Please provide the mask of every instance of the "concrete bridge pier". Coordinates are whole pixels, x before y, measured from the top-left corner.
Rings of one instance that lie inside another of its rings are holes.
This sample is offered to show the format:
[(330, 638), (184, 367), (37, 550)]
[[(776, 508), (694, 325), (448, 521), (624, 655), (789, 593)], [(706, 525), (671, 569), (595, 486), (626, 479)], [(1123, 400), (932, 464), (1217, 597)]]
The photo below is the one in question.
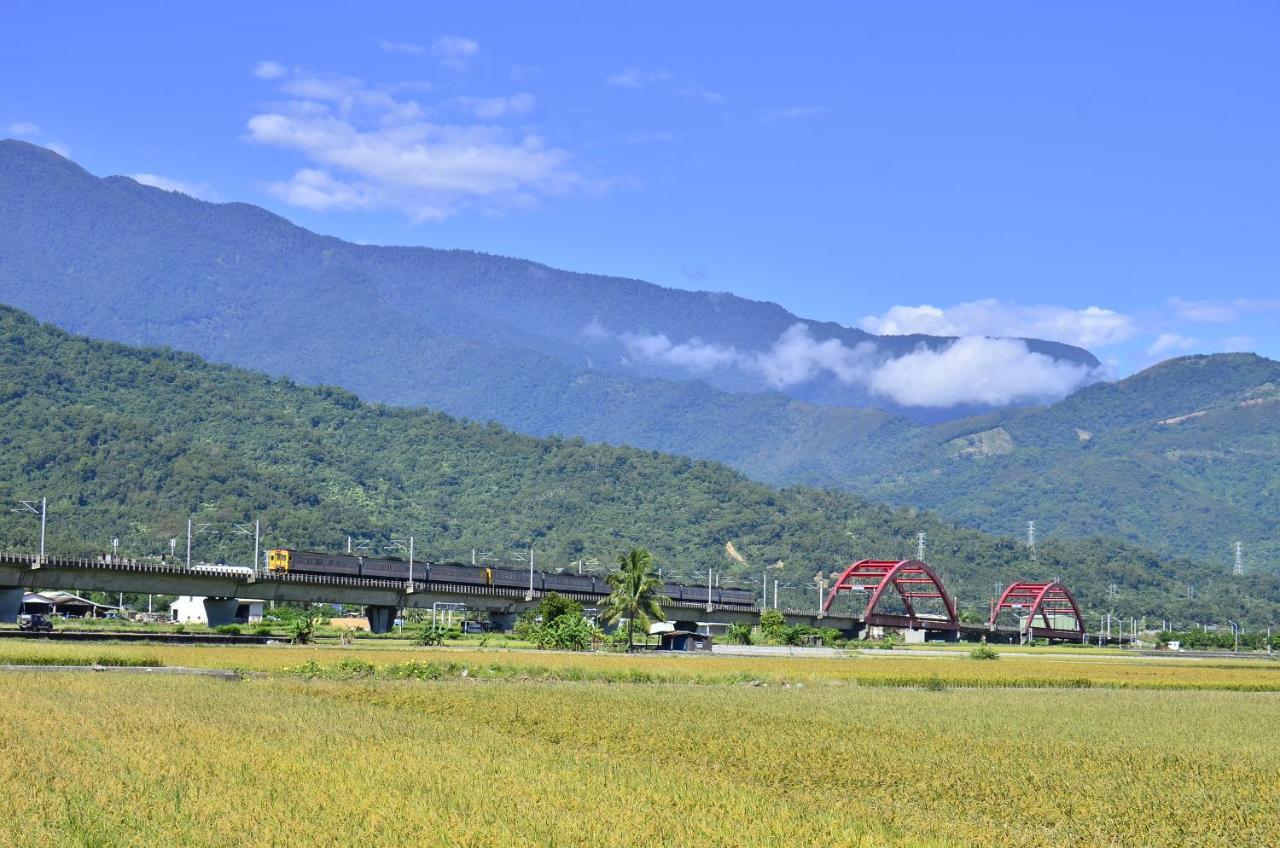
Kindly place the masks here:
[(488, 617), (491, 624), (496, 628), (504, 632), (510, 632), (515, 625), (518, 617), (516, 613), (504, 613), (490, 612)]
[(0, 587), (0, 622), (7, 623), (14, 623), (19, 615), (25, 591), (22, 587)]
[(398, 611), (396, 606), (370, 605), (365, 607), (365, 611), (369, 624), (371, 632), (375, 634), (383, 634), (388, 633), (392, 630)]
[(239, 605), (239, 600), (234, 598), (205, 597), (204, 604), (208, 626), (214, 628), (235, 623), (235, 618)]

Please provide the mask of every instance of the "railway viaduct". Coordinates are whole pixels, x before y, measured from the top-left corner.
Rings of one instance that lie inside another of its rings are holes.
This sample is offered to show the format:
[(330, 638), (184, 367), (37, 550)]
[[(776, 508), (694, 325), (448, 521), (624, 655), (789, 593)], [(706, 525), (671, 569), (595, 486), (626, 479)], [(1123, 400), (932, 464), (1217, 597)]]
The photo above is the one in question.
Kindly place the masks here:
[[(543, 592), (504, 587), (459, 585), (416, 580), (412, 582), (285, 573), (256, 574), (245, 568), (181, 567), (106, 558), (88, 559), (0, 553), (0, 622), (15, 621), (25, 592), (54, 587), (68, 590), (186, 595), (204, 597), (210, 626), (231, 623), (240, 598), (303, 603), (337, 603), (364, 607), (374, 633), (388, 633), (399, 609), (430, 609), (435, 604), (464, 602), (471, 609), (485, 611), (498, 626), (508, 629), (519, 614), (537, 604)], [(1083, 621), (1068, 590), (1059, 584), (1016, 584), (1008, 589), (986, 624), (960, 623), (954, 602), (933, 570), (920, 560), (862, 561), (850, 565), (835, 583), (818, 611), (782, 610), (789, 623), (835, 628), (849, 635), (867, 635), (873, 628), (921, 631), (926, 639), (945, 640), (990, 636), (1003, 641), (1032, 638), (1080, 641), (1084, 636)], [(679, 602), (664, 604), (665, 619), (692, 630), (699, 624), (753, 624), (759, 620), (760, 607)], [(847, 591), (867, 596), (866, 607), (858, 614), (837, 614), (831, 610), (838, 597)], [(1008, 609), (1027, 612), (1019, 627), (999, 626), (997, 616)], [(588, 606), (603, 602), (603, 595), (559, 592)], [(882, 612), (883, 602), (896, 597), (895, 612)], [(1063, 627), (1064, 616), (1074, 610), (1076, 617), (1071, 628)]]

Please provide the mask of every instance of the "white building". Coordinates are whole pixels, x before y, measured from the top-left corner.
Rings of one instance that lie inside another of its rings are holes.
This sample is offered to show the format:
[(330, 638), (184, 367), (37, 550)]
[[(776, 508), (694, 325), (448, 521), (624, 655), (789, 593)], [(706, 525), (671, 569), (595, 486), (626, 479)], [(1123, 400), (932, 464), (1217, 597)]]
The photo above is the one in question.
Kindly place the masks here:
[[(180, 596), (170, 604), (172, 620), (179, 623), (193, 623), (208, 624), (208, 619), (204, 604), (205, 598), (201, 596)], [(235, 618), (237, 622), (254, 623), (260, 622), (263, 616), (264, 601), (251, 599), (239, 599)]]

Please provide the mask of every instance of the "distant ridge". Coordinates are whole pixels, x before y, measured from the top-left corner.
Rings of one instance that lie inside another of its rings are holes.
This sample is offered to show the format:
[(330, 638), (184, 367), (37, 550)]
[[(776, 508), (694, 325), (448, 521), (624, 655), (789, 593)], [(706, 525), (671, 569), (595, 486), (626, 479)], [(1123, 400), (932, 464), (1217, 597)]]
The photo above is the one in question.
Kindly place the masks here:
[[(835, 482), (857, 471), (860, 446), (869, 435), (895, 433), (908, 426), (902, 407), (826, 374), (782, 388), (749, 368), (697, 370), (635, 354), (656, 340), (699, 341), (703, 354), (752, 358), (766, 351), (802, 320), (779, 306), (721, 293), (679, 291), (629, 279), (565, 272), (525, 260), (455, 250), (362, 246), (314, 234), (259, 208), (240, 203), (214, 204), (139, 184), (126, 177), (98, 178), (51, 151), (19, 141), (2, 141), (0, 153), (0, 299), (72, 331), (134, 344), (162, 344), (303, 382), (339, 384), (369, 399), (404, 405), (427, 405), (474, 420), (496, 420), (525, 433), (574, 435), (722, 460), (765, 480)], [(879, 358), (951, 341), (925, 336), (879, 337), (830, 322), (807, 320), (807, 334), (852, 349), (873, 340)], [(1091, 353), (1065, 345), (1031, 339), (1030, 349), (1086, 369), (1098, 366)], [(955, 417), (977, 410), (963, 407), (928, 414)]]
[[(943, 570), (948, 586), (974, 615), (981, 613), (993, 583), (1034, 576), (1062, 576), (1089, 608), (1104, 604), (1112, 582), (1123, 589), (1130, 614), (1197, 620), (1243, 615), (1262, 622), (1280, 611), (1280, 585), (1256, 574), (1239, 581), (1204, 563), (1155, 556), (1139, 547), (1111, 540), (1043, 539), (1039, 563), (1031, 564), (1015, 540), (949, 526), (928, 513), (880, 506), (842, 492), (770, 488), (716, 463), (563, 439), (538, 439), (432, 412), (372, 405), (334, 387), (304, 387), (164, 349), (142, 349), (76, 337), (0, 306), (0, 497), (8, 501), (38, 493), (50, 499), (50, 548), (69, 554), (101, 553), (114, 536), (131, 556), (165, 550), (192, 514), (225, 532), (200, 536), (196, 555), (238, 563), (249, 556), (248, 540), (227, 531), (232, 524), (261, 519), (265, 543), (337, 548), (347, 535), (369, 536), (381, 546), (400, 533), (415, 533), (423, 556), (461, 557), (474, 548), (505, 562), (532, 543), (544, 568), (570, 568), (582, 560), (604, 564), (633, 544), (651, 547), (667, 574), (722, 573), (726, 582), (743, 581), (769, 563), (784, 587), (782, 602), (809, 606), (816, 572), (829, 572), (855, 549), (859, 555), (893, 557), (913, 552), (917, 532), (927, 532), (931, 562)], [(30, 550), (36, 536), (30, 517), (0, 510), (0, 548)], [(1197, 598), (1185, 598), (1184, 582), (1198, 586)]]

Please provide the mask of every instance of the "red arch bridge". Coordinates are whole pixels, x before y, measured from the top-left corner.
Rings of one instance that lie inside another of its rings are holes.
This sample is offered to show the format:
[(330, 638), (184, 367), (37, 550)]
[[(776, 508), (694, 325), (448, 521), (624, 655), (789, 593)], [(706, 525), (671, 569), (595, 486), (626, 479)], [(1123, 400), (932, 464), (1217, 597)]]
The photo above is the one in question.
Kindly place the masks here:
[(1010, 585), (1001, 595), (984, 627), (960, 623), (955, 601), (934, 569), (921, 560), (862, 560), (849, 565), (836, 579), (821, 606), (821, 614), (830, 615), (833, 603), (844, 593), (864, 594), (867, 598), (865, 606), (857, 616), (865, 626), (953, 633), (978, 629), (997, 630), (999, 614), (1006, 611), (1021, 613), (1016, 630), (1021, 641), (1035, 638), (1080, 641), (1085, 638), (1084, 620), (1070, 591), (1059, 582), (1041, 583), (1021, 582)]

